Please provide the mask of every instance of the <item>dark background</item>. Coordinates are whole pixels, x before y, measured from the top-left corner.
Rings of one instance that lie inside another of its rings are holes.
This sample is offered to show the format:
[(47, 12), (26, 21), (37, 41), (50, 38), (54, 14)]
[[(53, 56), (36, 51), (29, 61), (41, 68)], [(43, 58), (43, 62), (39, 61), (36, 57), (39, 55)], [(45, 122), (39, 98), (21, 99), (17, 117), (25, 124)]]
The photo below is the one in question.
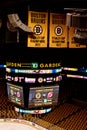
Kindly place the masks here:
[(27, 48), (27, 34), (23, 33), (25, 32), (20, 32), (20, 41), (21, 42), (17, 43), (16, 38), (11, 37), (13, 41), (11, 42), (9, 42), (9, 34), (7, 28), (6, 30), (6, 26), (7, 14), (12, 13), (18, 13), (20, 17), (21, 20), (25, 23), (27, 23), (27, 14), (28, 10), (44, 11), (61, 12), (65, 13), (67, 12), (63, 9), (66, 8), (87, 8), (86, 5), (86, 0), (46, 0), (48, 1), (44, 0), (1, 0), (0, 3), (0, 17), (2, 20), (2, 27), (0, 30), (0, 62), (4, 62), (4, 64), (7, 60), (12, 61), (28, 62), (32, 61), (49, 62), (60, 62), (61, 60), (62, 66), (82, 67), (87, 67), (87, 57), (86, 59), (87, 54), (87, 50), (86, 48), (82, 49), (81, 48), (77, 49), (63, 48)]

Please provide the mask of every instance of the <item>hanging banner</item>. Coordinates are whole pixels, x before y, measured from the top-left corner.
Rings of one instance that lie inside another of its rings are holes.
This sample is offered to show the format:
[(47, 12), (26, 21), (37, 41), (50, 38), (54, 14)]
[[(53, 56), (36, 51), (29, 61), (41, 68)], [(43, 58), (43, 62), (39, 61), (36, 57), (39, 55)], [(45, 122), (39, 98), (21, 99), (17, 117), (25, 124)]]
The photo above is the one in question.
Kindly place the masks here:
[(80, 44), (81, 43), (76, 43), (74, 39), (74, 34), (75, 30), (74, 27), (70, 27), (69, 32), (69, 48), (86, 48), (86, 45)]
[(28, 26), (32, 28), (32, 30), (35, 34), (36, 39), (35, 37), (34, 39), (29, 37), (28, 38), (28, 42), (27, 46), (30, 47), (47, 47), (47, 43), (48, 29), (48, 12), (42, 12), (28, 11)]
[(65, 14), (51, 13), (50, 14), (50, 27), (49, 42), (49, 47), (60, 48), (66, 48), (67, 46), (67, 32), (66, 19), (66, 15)]

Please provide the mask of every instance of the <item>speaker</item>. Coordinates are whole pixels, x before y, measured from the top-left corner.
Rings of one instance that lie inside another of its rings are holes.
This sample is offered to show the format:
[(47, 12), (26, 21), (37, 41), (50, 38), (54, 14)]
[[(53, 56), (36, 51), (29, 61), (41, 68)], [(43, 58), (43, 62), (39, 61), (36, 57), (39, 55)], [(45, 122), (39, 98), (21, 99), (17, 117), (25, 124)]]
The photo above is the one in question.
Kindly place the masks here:
[(31, 27), (29, 27), (21, 21), (18, 15), (19, 14), (9, 14), (8, 17), (9, 21), (12, 25), (13, 27), (22, 29), (25, 33), (26, 32), (30, 33), (31, 32), (32, 34), (32, 30)]

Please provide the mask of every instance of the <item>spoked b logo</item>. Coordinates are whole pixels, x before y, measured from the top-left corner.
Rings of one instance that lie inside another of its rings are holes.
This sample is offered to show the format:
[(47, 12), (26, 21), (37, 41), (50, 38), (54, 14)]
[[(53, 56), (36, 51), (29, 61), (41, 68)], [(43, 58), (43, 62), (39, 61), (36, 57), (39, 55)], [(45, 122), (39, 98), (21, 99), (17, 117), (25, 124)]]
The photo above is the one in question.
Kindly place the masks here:
[(62, 35), (63, 31), (62, 27), (61, 26), (57, 26), (54, 31), (56, 32), (54, 33), (58, 36)]
[(34, 28), (34, 32), (36, 35), (40, 35), (41, 34), (43, 30), (41, 26), (42, 25), (35, 25)]

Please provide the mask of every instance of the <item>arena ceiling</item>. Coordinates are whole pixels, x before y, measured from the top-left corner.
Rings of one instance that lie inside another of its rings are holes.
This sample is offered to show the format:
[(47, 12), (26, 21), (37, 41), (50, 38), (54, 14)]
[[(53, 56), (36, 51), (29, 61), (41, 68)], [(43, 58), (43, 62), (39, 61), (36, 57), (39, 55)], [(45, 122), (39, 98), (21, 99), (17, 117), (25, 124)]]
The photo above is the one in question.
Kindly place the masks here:
[(68, 7), (69, 8), (87, 8), (86, 0), (0, 0), (0, 13), (4, 12), (8, 12), (10, 10), (14, 9), (14, 10), (18, 8), (19, 10), (19, 6), (21, 8), (22, 6), (22, 9), (27, 6), (29, 5), (33, 7), (35, 8), (33, 9), (37, 8), (40, 8), (44, 10), (44, 9), (48, 9), (49, 11), (49, 7), (51, 9), (55, 9), (55, 10)]
[(35, 3), (42, 4), (40, 3), (45, 4), (45, 6), (49, 4), (61, 4), (67, 6), (74, 6), (72, 7), (76, 6), (80, 6), (79, 7), (84, 5), (85, 7), (86, 1), (87, 0), (0, 0), (0, 8), (7, 7), (16, 6), (17, 5), (28, 4), (32, 4), (30, 3), (35, 4)]

